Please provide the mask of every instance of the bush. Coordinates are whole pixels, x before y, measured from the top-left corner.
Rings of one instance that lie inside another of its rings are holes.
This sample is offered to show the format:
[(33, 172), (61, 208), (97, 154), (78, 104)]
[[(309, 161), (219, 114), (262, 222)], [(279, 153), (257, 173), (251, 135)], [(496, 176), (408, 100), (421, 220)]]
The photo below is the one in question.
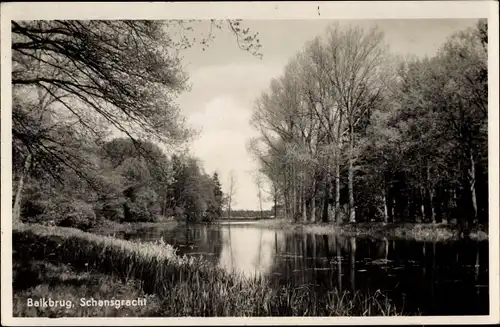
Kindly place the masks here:
[(54, 197), (48, 184), (49, 183), (39, 183), (38, 181), (28, 180), (24, 188), (22, 196), (21, 215), (21, 221), (29, 223), (40, 223), (49, 224), (44, 214), (51, 209), (52, 205), (51, 203)]
[(119, 222), (125, 220), (124, 205), (126, 202), (126, 198), (117, 198), (108, 200), (103, 204), (96, 210), (102, 218), (113, 221)]
[(56, 194), (49, 198), (48, 196), (33, 196), (26, 200), (23, 211), (22, 221), (28, 223), (40, 223), (45, 225), (56, 226), (74, 227), (85, 230), (94, 226), (97, 222), (97, 218), (92, 205), (82, 200), (69, 198), (65, 196)]
[(97, 218), (93, 209), (93, 206), (90, 204), (80, 200), (74, 200), (70, 202), (65, 202), (59, 207), (61, 210), (59, 214), (62, 218), (58, 225), (65, 227), (73, 227), (85, 230), (95, 226), (97, 222)]
[(124, 221), (129, 222), (152, 222), (156, 220), (156, 217), (149, 212), (147, 208), (144, 204), (139, 203), (128, 200), (124, 205)]
[(158, 204), (157, 197), (158, 197), (155, 191), (146, 187), (136, 188), (130, 189), (126, 192), (128, 197), (124, 205), (124, 220), (128, 222), (151, 222), (156, 220), (160, 213), (160, 208)]

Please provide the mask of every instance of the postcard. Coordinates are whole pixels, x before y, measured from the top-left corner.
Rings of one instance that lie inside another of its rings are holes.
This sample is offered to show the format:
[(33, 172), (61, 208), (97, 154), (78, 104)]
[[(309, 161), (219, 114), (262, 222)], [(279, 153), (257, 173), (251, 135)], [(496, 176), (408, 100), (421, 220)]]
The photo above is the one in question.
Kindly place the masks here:
[(490, 1), (308, 2), (3, 3), (1, 12), (2, 74), (1, 120), (2, 128), (2, 325), (69, 325), (362, 324), (450, 324), (499, 322), (499, 215), (498, 2)]

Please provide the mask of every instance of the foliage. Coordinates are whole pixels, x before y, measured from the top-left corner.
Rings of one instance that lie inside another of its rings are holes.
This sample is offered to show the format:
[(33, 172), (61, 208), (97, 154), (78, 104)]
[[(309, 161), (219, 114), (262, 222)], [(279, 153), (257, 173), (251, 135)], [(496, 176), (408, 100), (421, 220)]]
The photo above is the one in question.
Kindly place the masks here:
[[(260, 218), (261, 216), (261, 211), (253, 210), (232, 210), (231, 215), (232, 218), (238, 218), (251, 219)], [(274, 214), (272, 210), (263, 210), (262, 214), (265, 218), (270, 216)]]
[(478, 19), (477, 26), (451, 36), (433, 58), (398, 60), (385, 47), (383, 34), (376, 29), (365, 30), (334, 25), (321, 36), (306, 44), (301, 52), (291, 59), (282, 76), (273, 80), (267, 92), (257, 99), (252, 121), (260, 136), (250, 142), (249, 148), (261, 164), (261, 171), (268, 176), (268, 183), (276, 190), (286, 217), (303, 222), (343, 222), (343, 211), (350, 221), (413, 222), (446, 222), (457, 218), (460, 225), (484, 223), (488, 219), (487, 106), (487, 21)]
[[(56, 180), (50, 176), (32, 177), (27, 180), (23, 199), (22, 221), (43, 223), (51, 225), (60, 225), (64, 220), (64, 225), (88, 229), (103, 219), (121, 222), (154, 222), (162, 217), (175, 216), (181, 220), (209, 222), (221, 218), (223, 195), (217, 173), (212, 178), (203, 172), (195, 159), (173, 156), (171, 161), (159, 147), (148, 141), (117, 138), (105, 143), (99, 148), (87, 153), (93, 160), (84, 180), (72, 174), (72, 170), (62, 168)], [(79, 216), (75, 214), (80, 211)]]
[(221, 218), (223, 195), (217, 173), (212, 178), (201, 170), (197, 161), (192, 158), (182, 158), (178, 156), (173, 156), (172, 160), (173, 168), (173, 181), (169, 189), (168, 197), (170, 207), (175, 208), (175, 214), (177, 219), (184, 220), (191, 222), (208, 222)]
[(38, 223), (45, 223), (50, 225), (69, 226), (85, 229), (93, 227), (98, 222), (92, 205), (78, 198), (70, 198), (62, 193), (46, 193), (47, 189), (39, 186), (33, 185), (29, 191), (31, 193), (26, 198), (23, 208), (23, 219), (25, 222)]
[[(167, 197), (168, 161), (157, 143), (173, 151), (190, 137), (191, 132), (187, 127), (176, 103), (177, 94), (187, 89), (187, 77), (182, 67), (180, 50), (193, 45), (196, 40), (187, 36), (193, 29), (193, 22), (178, 20), (163, 21), (129, 20), (60, 20), (40, 21), (11, 21), (13, 106), (12, 114), (14, 196), (13, 221), (18, 222), (21, 211), (23, 188), (27, 179), (34, 177), (40, 181), (50, 179), (62, 184), (67, 183), (71, 173), (88, 186), (77, 186), (95, 197), (88, 200), (99, 214), (114, 219), (121, 219), (125, 217), (120, 207), (126, 199), (121, 194), (124, 189), (142, 187), (144, 183), (149, 184), (149, 192), (163, 199)], [(259, 39), (241, 24), (240, 20), (209, 21), (210, 35), (198, 41), (206, 48), (216, 34), (215, 30), (225, 27), (233, 33), (240, 49), (261, 57)], [(139, 213), (149, 220), (154, 216), (149, 205), (128, 201), (127, 210)], [(129, 138), (108, 142), (110, 134), (117, 132)], [(172, 210), (162, 203), (161, 214), (165, 215)], [(104, 155), (98, 151), (108, 152), (106, 161)], [(57, 192), (66, 188), (58, 185)]]
[(125, 193), (127, 200), (124, 204), (124, 220), (128, 222), (144, 222), (155, 221), (160, 212), (160, 207), (158, 203), (158, 197), (154, 190), (144, 187), (139, 188), (127, 189)]

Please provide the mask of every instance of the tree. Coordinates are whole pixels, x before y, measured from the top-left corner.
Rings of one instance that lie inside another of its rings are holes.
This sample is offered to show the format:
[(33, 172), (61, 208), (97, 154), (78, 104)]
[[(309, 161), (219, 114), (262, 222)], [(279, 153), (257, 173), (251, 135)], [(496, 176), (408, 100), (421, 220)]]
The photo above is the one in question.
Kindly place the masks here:
[[(259, 130), (261, 137), (254, 141), (253, 149), (257, 149), (261, 143), (267, 150), (254, 151), (260, 158), (272, 158), (279, 161), (284, 175), (284, 190), (287, 212), (296, 219), (316, 221), (319, 200), (323, 220), (328, 221), (332, 179), (334, 175), (335, 195), (335, 213), (339, 219), (341, 180), (341, 164), (346, 160), (348, 168), (349, 209), (351, 222), (355, 222), (355, 210), (354, 189), (356, 165), (359, 154), (359, 143), (366, 127), (371, 108), (379, 100), (385, 91), (390, 70), (386, 69), (386, 49), (382, 43), (383, 37), (382, 33), (375, 29), (366, 32), (361, 29), (353, 28), (342, 29), (338, 26), (331, 26), (323, 38), (317, 38), (305, 45), (304, 50), (291, 59), (280, 79), (272, 80), (269, 94), (265, 93), (258, 99), (252, 121), (253, 126)], [(334, 164), (334, 169), (330, 169), (330, 164)], [(267, 163), (268, 159), (261, 160)]]
[[(459, 205), (467, 215), (473, 218), (471, 222), (476, 223), (479, 211), (484, 218), (486, 203), (478, 205), (477, 186), (482, 194), (486, 193), (487, 150), (487, 75), (486, 52), (480, 30), (486, 26), (480, 21), (477, 28), (458, 33), (450, 38), (436, 57), (426, 60), (409, 63), (403, 73), (401, 97), (402, 110), (400, 116), (406, 127), (403, 131), (412, 142), (408, 150), (419, 154), (422, 161), (414, 163), (413, 169), (420, 181), (421, 188), (427, 190), (428, 196), (423, 192), (423, 198), (429, 198), (427, 206), (430, 210), (433, 221), (437, 210), (446, 212), (452, 197), (451, 206)], [(424, 203), (421, 210), (424, 214)]]
[(257, 159), (263, 172), (283, 200), (286, 216), (295, 220), (315, 221), (319, 210), (323, 221), (343, 222), (341, 212), (348, 213), (350, 222), (379, 220), (385, 222), (424, 221), (437, 222), (457, 218), (464, 224), (486, 221), (488, 204), (487, 152), (487, 22), (479, 19), (476, 28), (465, 30), (450, 37), (435, 57), (398, 59), (389, 53), (383, 42), (383, 34), (375, 28), (368, 31), (359, 28), (331, 26), (323, 36), (314, 39), (289, 61), (281, 76), (271, 81), (270, 88), (257, 99), (251, 123), (261, 134), (250, 142), (249, 149)]
[(487, 179), (479, 175), (487, 172), (487, 123), (488, 102), (487, 53), (487, 21), (479, 20), (475, 29), (470, 28), (453, 36), (445, 45), (443, 50), (438, 57), (448, 79), (443, 91), (448, 104), (445, 108), (445, 115), (449, 123), (448, 127), (452, 132), (459, 148), (458, 152), (462, 157), (463, 185), (467, 200), (473, 223), (478, 224), (478, 214), (484, 218), (488, 215), (478, 207), (478, 196), (477, 196), (479, 181), (483, 180), (487, 183)]
[(215, 219), (220, 219), (222, 216), (222, 211), (224, 195), (222, 189), (221, 182), (220, 184), (219, 176), (217, 172), (215, 172), (212, 177), (213, 189), (214, 199), (213, 210), (215, 217)]
[(259, 200), (259, 204), (260, 214), (261, 219), (263, 219), (263, 211), (262, 206), (264, 182), (262, 176), (260, 172), (257, 172), (254, 177), (254, 179), (257, 189), (257, 195)]
[(237, 189), (237, 179), (234, 171), (232, 170), (229, 175), (228, 182), (227, 201), (228, 211), (227, 209), (228, 215), (228, 219), (232, 218), (231, 217), (231, 207), (235, 202), (234, 196), (236, 195)]
[(383, 43), (383, 34), (376, 27), (367, 32), (359, 28), (350, 28), (343, 30), (337, 25), (329, 29), (327, 33), (327, 47), (331, 60), (329, 74), (333, 88), (336, 90), (339, 107), (346, 121), (349, 138), (347, 151), (348, 161), (349, 217), (350, 222), (356, 222), (356, 216), (354, 194), (355, 163), (357, 155), (355, 148), (358, 136), (356, 130), (357, 124), (363, 119), (374, 102), (378, 100), (385, 90), (387, 77), (382, 74), (387, 67), (384, 63), (387, 59), (387, 50)]
[[(53, 20), (49, 21), (12, 21), (13, 141), (15, 156), (23, 162), (14, 173), (18, 182), (14, 202), (14, 221), (18, 218), (24, 181), (29, 174), (34, 162), (48, 170), (57, 163), (65, 166), (84, 178), (85, 171), (80, 164), (82, 160), (56, 139), (48, 137), (52, 128), (72, 128), (67, 138), (98, 143), (105, 139), (108, 130), (112, 128), (135, 140), (142, 137), (173, 146), (183, 143), (190, 134), (173, 99), (180, 92), (186, 89), (187, 78), (181, 67), (179, 50), (191, 45), (193, 40), (183, 36), (179, 41), (174, 39), (175, 29), (190, 31), (189, 21), (69, 21)], [(239, 48), (259, 56), (260, 45), (256, 35), (251, 35), (248, 29), (242, 28), (239, 20), (226, 20), (226, 26), (235, 34)], [(53, 124), (40, 130), (38, 121), (42, 115)], [(220, 29), (225, 23), (212, 20), (210, 25)], [(200, 42), (206, 46), (214, 36), (211, 32), (208, 38)], [(38, 100), (32, 94), (38, 94)]]

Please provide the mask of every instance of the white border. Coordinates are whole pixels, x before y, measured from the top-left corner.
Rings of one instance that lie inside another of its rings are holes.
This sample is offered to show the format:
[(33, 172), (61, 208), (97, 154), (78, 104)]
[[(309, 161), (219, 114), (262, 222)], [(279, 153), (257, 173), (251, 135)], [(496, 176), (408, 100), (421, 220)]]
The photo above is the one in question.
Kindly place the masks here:
[[(1, 171), (1, 251), (2, 255), (1, 284), (1, 325), (89, 325), (183, 325), (220, 325), (224, 324), (241, 325), (247, 324), (264, 325), (277, 324), (290, 325), (316, 324), (320, 325), (341, 324), (357, 324), (361, 325), (376, 324), (474, 324), (499, 323), (499, 212), (499, 81), (498, 69), (499, 38), (498, 1), (451, 1), (319, 2), (295, 2), (181, 3), (84, 3), (78, 2), (52, 3), (2, 3), (0, 8), (1, 20)], [(489, 201), (490, 222), (489, 226), (490, 316), (403, 317), (371, 317), (307, 318), (295, 317), (263, 318), (62, 318), (58, 319), (40, 318), (12, 318), (12, 244), (11, 207), (12, 203), (11, 158), (11, 39), (10, 20), (51, 19), (189, 19), (224, 18), (260, 19), (395, 19), (430, 18), (488, 18), (489, 58)]]

